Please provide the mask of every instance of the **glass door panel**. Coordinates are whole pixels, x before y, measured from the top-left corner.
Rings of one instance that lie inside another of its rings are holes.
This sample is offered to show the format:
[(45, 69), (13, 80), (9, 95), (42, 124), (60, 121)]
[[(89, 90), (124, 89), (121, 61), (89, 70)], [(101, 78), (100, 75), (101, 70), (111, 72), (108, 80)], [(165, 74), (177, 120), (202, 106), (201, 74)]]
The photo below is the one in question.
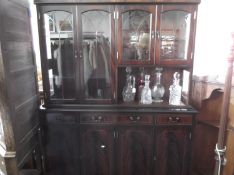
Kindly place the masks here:
[(146, 11), (140, 10), (129, 10), (131, 11), (124, 12), (122, 15), (122, 39), (123, 43), (122, 48), (122, 57), (123, 61), (129, 61), (133, 60), (138, 61), (149, 61), (150, 59), (151, 45), (151, 35), (152, 27), (151, 29), (152, 23), (152, 14)]
[(86, 100), (92, 100), (111, 99), (112, 95), (111, 89), (111, 67), (110, 69), (111, 63), (111, 13), (103, 10), (91, 10), (83, 12), (81, 15), (82, 29), (82, 42), (83, 64), (83, 70), (84, 74), (83, 78), (84, 86), (84, 96)]
[(74, 43), (73, 24), (73, 14), (65, 11), (52, 11), (44, 14), (44, 24), (46, 49), (48, 74), (49, 81), (50, 97), (52, 99), (75, 99), (75, 88), (74, 65), (73, 52), (74, 46), (73, 48)]
[(174, 10), (176, 11), (166, 11), (161, 14), (160, 36), (160, 59), (174, 59), (187, 60), (188, 51), (189, 45), (190, 32), (191, 18), (191, 13), (190, 13), (183, 11), (178, 11)]

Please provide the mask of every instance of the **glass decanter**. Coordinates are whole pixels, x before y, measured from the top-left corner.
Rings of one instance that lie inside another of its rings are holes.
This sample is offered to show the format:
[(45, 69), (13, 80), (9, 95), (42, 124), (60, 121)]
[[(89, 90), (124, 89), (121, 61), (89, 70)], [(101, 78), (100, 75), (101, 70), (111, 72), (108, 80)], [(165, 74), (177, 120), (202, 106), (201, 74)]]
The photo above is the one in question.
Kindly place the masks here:
[(163, 69), (161, 68), (156, 68), (155, 71), (155, 83), (151, 90), (153, 102), (161, 102), (163, 101), (162, 98), (165, 92), (165, 88), (164, 87), (161, 83), (161, 77), (162, 73), (161, 73)]
[(126, 84), (123, 89), (122, 94), (124, 103), (125, 102), (133, 102), (135, 98), (136, 91), (135, 84), (135, 77), (132, 75), (131, 74), (132, 70), (131, 67), (126, 67), (126, 74), (127, 72), (126, 79)]
[(138, 101), (142, 100), (141, 99), (141, 96), (142, 90), (144, 87), (145, 82), (144, 81), (145, 76), (144, 67), (140, 67), (139, 69), (140, 73), (139, 77), (137, 81), (137, 93)]
[(152, 102), (151, 90), (149, 86), (150, 82), (150, 75), (145, 75), (145, 85), (143, 89), (142, 90), (140, 103), (145, 104), (151, 104)]
[(181, 97), (182, 87), (179, 85), (180, 81), (180, 74), (177, 72), (175, 72), (173, 76), (174, 77), (173, 82), (174, 83), (170, 86), (169, 91), (170, 91), (169, 102), (170, 105), (180, 105), (181, 103)]

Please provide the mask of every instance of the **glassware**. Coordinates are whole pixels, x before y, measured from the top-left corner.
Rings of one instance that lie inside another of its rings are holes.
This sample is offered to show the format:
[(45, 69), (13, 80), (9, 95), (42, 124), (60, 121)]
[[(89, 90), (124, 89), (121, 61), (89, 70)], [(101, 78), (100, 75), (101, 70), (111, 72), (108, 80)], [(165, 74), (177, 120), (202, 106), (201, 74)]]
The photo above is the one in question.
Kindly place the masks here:
[(161, 102), (163, 101), (162, 98), (165, 92), (165, 88), (164, 87), (161, 83), (161, 77), (162, 73), (161, 73), (163, 69), (161, 68), (156, 68), (155, 71), (155, 83), (151, 90), (153, 102)]
[(136, 91), (135, 84), (135, 77), (132, 75), (131, 74), (132, 70), (131, 67), (126, 67), (126, 74), (127, 72), (126, 79), (126, 84), (123, 89), (122, 94), (124, 103), (125, 102), (133, 102), (135, 98)]
[(173, 84), (170, 86), (169, 91), (170, 89), (169, 104), (172, 105), (180, 105), (181, 103), (181, 97), (182, 87), (179, 85), (180, 81), (180, 74), (177, 72), (175, 72), (173, 76), (174, 77)]
[(142, 90), (144, 87), (145, 82), (144, 81), (145, 74), (144, 69), (144, 67), (141, 67), (139, 68), (140, 72), (139, 78), (137, 82), (137, 88), (138, 86), (137, 91), (138, 102), (139, 101), (141, 100), (141, 96)]
[(150, 80), (150, 75), (145, 75), (145, 85), (143, 89), (142, 90), (140, 103), (145, 104), (151, 104), (152, 102), (151, 90), (149, 86), (150, 81), (149, 78)]

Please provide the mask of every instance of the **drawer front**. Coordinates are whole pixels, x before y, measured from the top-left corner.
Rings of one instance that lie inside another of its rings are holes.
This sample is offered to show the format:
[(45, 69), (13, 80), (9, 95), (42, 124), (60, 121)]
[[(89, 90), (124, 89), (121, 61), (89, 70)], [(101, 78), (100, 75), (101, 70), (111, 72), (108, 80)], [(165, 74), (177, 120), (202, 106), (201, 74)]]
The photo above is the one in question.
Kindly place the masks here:
[(145, 114), (144, 115), (142, 114), (125, 114), (121, 115), (122, 114), (118, 115), (118, 120), (117, 118), (118, 123), (123, 124), (139, 124), (137, 123), (142, 124), (153, 124), (153, 116)]
[(47, 113), (47, 116), (46, 117), (47, 123), (64, 124), (68, 123), (67, 124), (77, 123), (78, 119), (79, 121), (78, 117), (79, 116), (77, 116), (73, 113)]
[(156, 118), (156, 125), (192, 125), (193, 118), (192, 115), (182, 114), (159, 114)]
[(108, 123), (114, 123), (116, 120), (116, 115), (112, 113), (84, 113), (80, 115), (80, 123), (105, 123), (103, 124)]

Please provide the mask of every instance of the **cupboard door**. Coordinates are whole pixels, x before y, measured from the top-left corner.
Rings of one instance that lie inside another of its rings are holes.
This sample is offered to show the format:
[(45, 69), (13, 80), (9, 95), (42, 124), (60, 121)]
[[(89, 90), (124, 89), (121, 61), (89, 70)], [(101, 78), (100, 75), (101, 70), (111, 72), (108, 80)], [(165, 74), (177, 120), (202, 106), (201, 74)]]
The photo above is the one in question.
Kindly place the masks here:
[(127, 5), (123, 6), (118, 6), (116, 16), (118, 22), (117, 33), (117, 47), (118, 64), (150, 64), (154, 63), (154, 49), (155, 41), (154, 43), (155, 21), (155, 6), (151, 5)]
[(157, 62), (161, 64), (174, 65), (179, 64), (183, 64), (188, 65), (192, 64), (194, 39), (195, 32), (196, 6), (188, 5), (163, 5), (159, 6), (158, 15), (159, 19), (157, 25), (157, 47), (156, 54)]
[(109, 127), (93, 125), (88, 125), (84, 126), (85, 125), (81, 126), (80, 140), (81, 150), (81, 175), (109, 175), (113, 174), (113, 149), (114, 143), (113, 130)]
[(45, 135), (44, 139), (45, 143), (44, 145), (45, 147), (46, 173), (50, 175), (79, 175), (79, 128), (75, 121), (75, 117), (69, 114), (51, 113), (52, 114), (47, 114), (46, 121), (45, 131)]
[(41, 53), (42, 64), (43, 74), (43, 82), (46, 101), (47, 102), (50, 100), (54, 101), (65, 100), (75, 100), (76, 89), (75, 76), (76, 74), (74, 55), (75, 39), (74, 41), (75, 36), (74, 29), (75, 7), (69, 6), (42, 6), (40, 10), (41, 14), (40, 15), (41, 17), (39, 21), (40, 31)]
[(153, 154), (152, 149), (153, 131), (153, 127), (149, 126), (145, 127), (139, 126), (129, 126), (127, 127), (122, 127), (118, 128), (117, 133), (117, 151), (116, 149), (117, 164), (116, 171), (118, 175), (150, 175), (152, 171), (151, 167)]
[(190, 173), (190, 153), (191, 141), (190, 137), (191, 137), (190, 133), (191, 133), (189, 128), (184, 126), (167, 126), (169, 127), (158, 126), (156, 130), (156, 153), (154, 167), (154, 175), (189, 175)]
[(78, 51), (80, 56), (79, 60), (80, 64), (81, 74), (80, 74), (82, 95), (85, 102), (89, 103), (93, 102), (97, 103), (110, 102), (114, 97), (114, 89), (115, 85), (114, 76), (115, 71), (113, 70), (114, 68), (113, 50), (114, 46), (114, 21), (112, 11), (113, 13), (114, 8), (113, 6), (105, 5), (97, 5), (95, 6), (78, 6), (79, 17), (78, 24), (79, 28), (78, 29), (79, 43), (79, 47)]

